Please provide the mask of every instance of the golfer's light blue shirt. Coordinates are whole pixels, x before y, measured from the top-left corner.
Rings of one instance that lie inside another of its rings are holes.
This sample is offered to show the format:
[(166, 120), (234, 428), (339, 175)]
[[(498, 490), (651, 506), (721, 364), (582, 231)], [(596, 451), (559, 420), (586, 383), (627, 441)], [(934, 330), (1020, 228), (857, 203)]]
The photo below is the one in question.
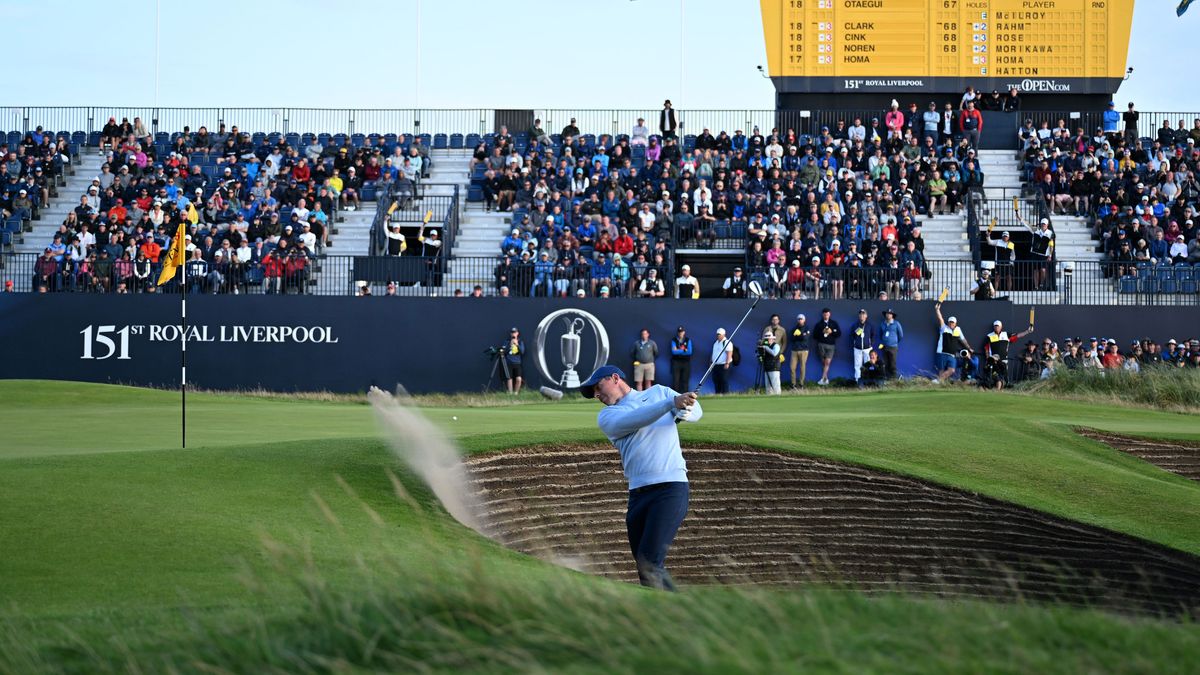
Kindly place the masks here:
[[(603, 408), (598, 415), (598, 423), (601, 430), (619, 452), (630, 490), (649, 485), (666, 482), (687, 482), (687, 470), (681, 450), (673, 414), (675, 391), (662, 385), (656, 385), (644, 391), (631, 391), (614, 405)], [(703, 413), (698, 401), (693, 407), (689, 422), (698, 421)]]

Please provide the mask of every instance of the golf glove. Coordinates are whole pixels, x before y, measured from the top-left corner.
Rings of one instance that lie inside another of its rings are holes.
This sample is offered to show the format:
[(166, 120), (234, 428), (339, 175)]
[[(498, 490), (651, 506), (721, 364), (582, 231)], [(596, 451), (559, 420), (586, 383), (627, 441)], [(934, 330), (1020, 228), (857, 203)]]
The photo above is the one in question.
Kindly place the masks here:
[(685, 422), (690, 420), (692, 412), (691, 406), (686, 408), (674, 408), (674, 415), (677, 421), (681, 422)]

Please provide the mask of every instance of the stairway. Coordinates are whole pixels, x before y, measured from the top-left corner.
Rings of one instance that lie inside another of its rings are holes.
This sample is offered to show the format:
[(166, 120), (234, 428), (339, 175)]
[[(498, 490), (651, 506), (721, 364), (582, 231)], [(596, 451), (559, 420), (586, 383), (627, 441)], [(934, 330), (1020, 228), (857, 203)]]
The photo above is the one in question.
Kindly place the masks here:
[(99, 174), (103, 159), (93, 150), (84, 148), (80, 152), (80, 157), (74, 161), (74, 176), (68, 171), (65, 176), (66, 185), (58, 187), (58, 198), (52, 197), (45, 207), (41, 209), (41, 220), (31, 221), (32, 231), (24, 233), (24, 237), (14, 245), (14, 252), (40, 254), (52, 243), (53, 235), (72, 210), (79, 204), (79, 199), (90, 185), (93, 178)]

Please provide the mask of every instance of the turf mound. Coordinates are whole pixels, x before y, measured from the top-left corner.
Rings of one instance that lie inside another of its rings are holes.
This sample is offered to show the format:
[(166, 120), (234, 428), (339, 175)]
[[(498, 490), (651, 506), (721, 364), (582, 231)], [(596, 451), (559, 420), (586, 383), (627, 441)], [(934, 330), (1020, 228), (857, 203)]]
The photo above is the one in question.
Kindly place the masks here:
[(1200, 446), (1193, 444), (1129, 437), (1087, 429), (1076, 429), (1080, 435), (1106, 444), (1120, 451), (1130, 454), (1170, 472), (1174, 473), (1195, 481), (1200, 481)]
[[(685, 450), (692, 487), (691, 509), (667, 564), (681, 583), (792, 584), (814, 581), (843, 583), (865, 590), (900, 590), (943, 595), (1070, 602), (1130, 612), (1196, 615), (1200, 610), (1200, 558), (1119, 534), (911, 478), (811, 458), (757, 450), (704, 448)], [(623, 523), (626, 492), (617, 455), (610, 447), (561, 445), (474, 456), (466, 461), (487, 521), (504, 544), (519, 551), (615, 579), (635, 581)]]

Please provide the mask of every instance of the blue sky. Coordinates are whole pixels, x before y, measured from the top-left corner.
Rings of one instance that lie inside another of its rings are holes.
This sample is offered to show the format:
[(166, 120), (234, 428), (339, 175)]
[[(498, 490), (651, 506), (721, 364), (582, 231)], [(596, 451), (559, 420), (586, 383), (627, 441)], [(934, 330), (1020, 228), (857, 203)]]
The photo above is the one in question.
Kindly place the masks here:
[[(773, 105), (773, 87), (754, 70), (766, 61), (757, 0), (591, 0), (474, 2), (421, 0), (420, 81), (417, 77), (416, 0), (351, 0), (340, 2), (305, 0), (163, 0), (158, 103), (163, 106), (409, 108), (577, 108), (657, 109), (665, 97), (684, 109), (770, 109)], [(39, 1), (0, 1), (7, 22), (7, 54), (36, 56), (34, 61), (10, 69), (1, 105), (149, 105), (155, 102), (154, 71), (155, 1), (124, 0), (114, 3), (50, 0)], [(1200, 92), (1190, 80), (1179, 86), (1185, 60), (1196, 56), (1195, 35), (1200, 29), (1200, 9), (1175, 18), (1175, 0), (1140, 0), (1136, 6), (1129, 61), (1136, 71), (1116, 96), (1148, 111), (1200, 111)], [(687, 63), (680, 78), (681, 26)], [(19, 28), (22, 24), (43, 26), (35, 31)]]

